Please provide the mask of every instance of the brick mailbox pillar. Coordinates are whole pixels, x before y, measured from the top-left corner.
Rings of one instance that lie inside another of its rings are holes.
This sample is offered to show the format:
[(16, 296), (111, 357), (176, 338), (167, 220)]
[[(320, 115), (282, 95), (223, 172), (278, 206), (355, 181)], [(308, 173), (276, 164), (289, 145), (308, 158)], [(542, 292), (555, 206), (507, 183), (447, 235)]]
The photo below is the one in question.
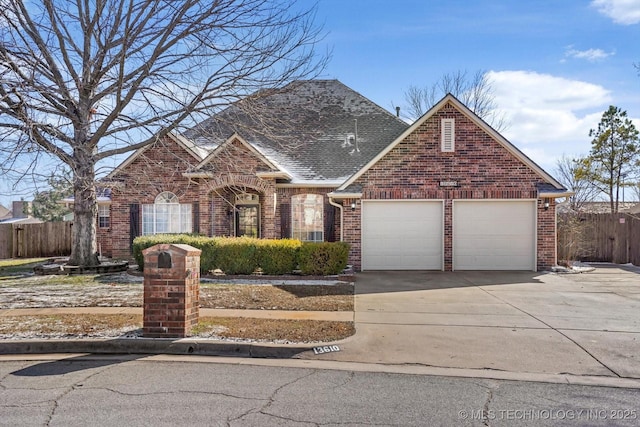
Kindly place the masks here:
[(143, 336), (154, 338), (182, 338), (188, 335), (192, 327), (198, 323), (199, 307), (200, 258), (201, 250), (182, 244), (158, 244), (143, 251), (144, 263), (144, 287)]

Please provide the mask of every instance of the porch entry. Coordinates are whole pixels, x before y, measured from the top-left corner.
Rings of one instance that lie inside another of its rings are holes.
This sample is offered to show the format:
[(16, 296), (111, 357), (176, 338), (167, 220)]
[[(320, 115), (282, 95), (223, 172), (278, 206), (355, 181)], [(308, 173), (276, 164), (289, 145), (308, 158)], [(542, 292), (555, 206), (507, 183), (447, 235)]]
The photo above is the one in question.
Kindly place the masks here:
[(235, 237), (242, 237), (244, 236), (257, 238), (260, 237), (260, 214), (259, 195), (244, 193), (236, 196), (234, 211), (235, 213)]

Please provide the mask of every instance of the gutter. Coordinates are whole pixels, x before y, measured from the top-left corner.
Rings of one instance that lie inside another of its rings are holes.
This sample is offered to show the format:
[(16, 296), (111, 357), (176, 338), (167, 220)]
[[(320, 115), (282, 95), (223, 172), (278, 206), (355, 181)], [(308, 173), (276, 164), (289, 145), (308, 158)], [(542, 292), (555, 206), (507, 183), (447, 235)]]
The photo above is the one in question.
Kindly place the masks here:
[(334, 201), (332, 197), (329, 197), (329, 204), (335, 207), (337, 207), (340, 211), (340, 241), (343, 242), (344, 240), (343, 236), (344, 230), (344, 221), (343, 210), (343, 206), (335, 202)]

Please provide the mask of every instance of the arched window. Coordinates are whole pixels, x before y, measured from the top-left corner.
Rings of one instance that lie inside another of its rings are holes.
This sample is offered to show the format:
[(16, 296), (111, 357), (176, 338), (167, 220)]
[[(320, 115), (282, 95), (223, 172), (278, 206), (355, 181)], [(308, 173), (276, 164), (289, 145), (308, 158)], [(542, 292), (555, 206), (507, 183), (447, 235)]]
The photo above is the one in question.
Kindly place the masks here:
[(324, 210), (323, 196), (315, 194), (292, 195), (291, 204), (292, 213), (291, 218), (292, 237), (303, 241), (324, 242), (324, 223), (323, 208)]
[(192, 204), (180, 204), (177, 196), (170, 192), (162, 192), (156, 196), (154, 204), (146, 204), (142, 206), (143, 232), (144, 235), (152, 234), (173, 233), (188, 233), (192, 232)]

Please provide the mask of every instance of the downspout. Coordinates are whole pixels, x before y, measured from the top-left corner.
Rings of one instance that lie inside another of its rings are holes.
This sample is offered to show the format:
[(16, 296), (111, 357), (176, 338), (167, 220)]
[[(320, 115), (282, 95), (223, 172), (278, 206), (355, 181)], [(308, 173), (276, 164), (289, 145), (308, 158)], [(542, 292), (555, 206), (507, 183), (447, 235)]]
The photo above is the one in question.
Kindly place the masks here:
[(344, 227), (343, 206), (334, 202), (333, 198), (329, 197), (329, 204), (333, 206), (338, 208), (340, 211), (340, 242), (344, 241), (343, 237)]

